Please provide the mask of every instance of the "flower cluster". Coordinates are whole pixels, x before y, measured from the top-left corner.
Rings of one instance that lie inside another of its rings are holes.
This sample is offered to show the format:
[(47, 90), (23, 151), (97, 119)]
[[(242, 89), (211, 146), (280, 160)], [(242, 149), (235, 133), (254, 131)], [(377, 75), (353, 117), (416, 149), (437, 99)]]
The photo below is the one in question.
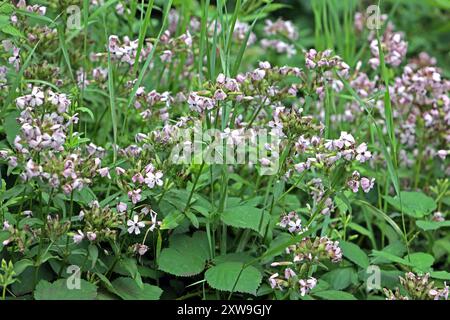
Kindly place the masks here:
[(404, 278), (400, 276), (400, 282), (402, 286), (404, 291), (400, 291), (398, 287), (393, 293), (391, 289), (384, 289), (386, 300), (448, 300), (449, 294), (449, 286), (444, 282), (444, 288), (440, 289), (434, 286), (434, 282), (429, 280), (431, 274), (427, 273), (422, 276), (417, 275), (411, 272), (406, 273)]
[[(286, 248), (286, 254), (290, 255), (291, 259), (286, 261), (274, 262), (270, 265), (273, 267), (281, 267), (285, 270), (272, 274), (269, 278), (269, 283), (273, 289), (281, 290), (288, 289), (300, 293), (301, 297), (307, 294), (317, 285), (317, 279), (311, 276), (308, 276), (311, 265), (326, 260), (331, 260), (334, 264), (342, 260), (342, 252), (337, 241), (333, 241), (326, 237), (318, 237), (313, 240), (309, 238), (305, 238), (300, 242)], [(288, 227), (291, 221), (294, 233), (297, 230), (295, 225), (298, 220), (294, 221), (297, 217), (295, 213), (290, 213), (283, 216), (279, 225)]]
[(107, 206), (101, 207), (98, 201), (92, 201), (89, 205), (89, 207), (80, 211), (78, 216), (81, 226), (73, 226), (79, 230), (73, 235), (73, 241), (78, 244), (86, 238), (89, 242), (99, 242), (111, 240), (115, 240), (119, 229), (124, 224), (124, 219), (119, 212), (116, 212)]
[(351, 190), (355, 193), (357, 193), (358, 192), (360, 187), (366, 193), (367, 193), (373, 188), (375, 180), (374, 178), (360, 177), (360, 173), (358, 171), (354, 171), (352, 175), (352, 177), (347, 183), (347, 184)]
[(116, 180), (118, 187), (125, 191), (133, 204), (137, 204), (142, 198), (142, 188), (145, 186), (150, 189), (163, 185), (163, 172), (156, 169), (152, 163), (149, 163), (143, 166), (142, 159), (137, 158), (140, 157), (145, 158), (146, 152), (142, 153), (142, 149), (134, 144), (124, 149), (120, 149), (120, 153), (127, 156), (133, 166), (127, 169), (120, 166), (115, 167), (115, 171), (117, 179)]
[(307, 228), (302, 225), (302, 222), (300, 217), (294, 210), (290, 212), (282, 215), (280, 222), (278, 224), (281, 228), (286, 229), (291, 233), (301, 234), (302, 233), (308, 230)]
[(280, 18), (274, 22), (268, 19), (265, 21), (264, 34), (272, 38), (265, 38), (261, 39), (261, 47), (264, 49), (269, 49), (274, 48), (277, 53), (286, 53), (289, 58), (297, 53), (294, 45), (286, 42), (285, 39), (292, 42), (298, 39), (298, 33), (295, 27), (291, 21), (285, 21)]
[(337, 92), (343, 91), (344, 85), (340, 79), (335, 75), (337, 75), (346, 79), (349, 75), (350, 68), (348, 64), (344, 62), (342, 58), (336, 55), (332, 56), (332, 50), (329, 49), (321, 52), (314, 49), (311, 49), (305, 52), (305, 62), (306, 68), (313, 72), (314, 78), (314, 85), (315, 92), (319, 97), (320, 100), (324, 100), (327, 86)]
[[(405, 57), (407, 52), (407, 43), (404, 39), (403, 33), (399, 32), (394, 32), (392, 25), (388, 24), (386, 28), (385, 32), (380, 40), (381, 44), (381, 49), (383, 50), (385, 63), (390, 66), (397, 67), (401, 64)], [(380, 56), (378, 40), (373, 38), (370, 43), (370, 48), (372, 57), (368, 62), (370, 66), (374, 69), (378, 68), (380, 64)]]
[[(128, 36), (124, 36), (122, 43), (117, 35), (110, 35), (108, 43), (108, 48), (107, 48), (112, 60), (129, 64), (131, 66), (133, 66), (137, 58), (137, 52), (139, 40), (130, 40)], [(139, 62), (143, 61), (150, 53), (153, 47), (151, 43), (147, 43), (143, 46), (139, 56)]]

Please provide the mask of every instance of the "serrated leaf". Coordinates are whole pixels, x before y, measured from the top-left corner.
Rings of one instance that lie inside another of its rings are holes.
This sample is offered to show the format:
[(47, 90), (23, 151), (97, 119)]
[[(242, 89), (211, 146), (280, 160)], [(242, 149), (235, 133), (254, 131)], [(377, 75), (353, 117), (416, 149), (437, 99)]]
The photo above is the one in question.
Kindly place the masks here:
[(198, 274), (204, 270), (206, 261), (209, 257), (209, 253), (207, 237), (205, 232), (195, 232), (192, 238), (184, 234), (180, 235), (175, 235), (171, 237), (169, 247), (162, 250), (158, 261), (160, 270), (177, 276), (192, 276)]
[(34, 292), (34, 298), (37, 300), (94, 300), (97, 295), (97, 286), (85, 280), (80, 279), (80, 284), (79, 289), (75, 288), (71, 289), (70, 290), (67, 282), (71, 279), (61, 279), (51, 283), (42, 279), (38, 284)]
[(115, 293), (125, 300), (159, 300), (163, 290), (156, 286), (151, 285), (144, 283), (142, 288), (139, 287), (133, 279), (125, 277), (121, 277), (116, 279), (112, 283), (113, 288), (114, 286)]
[(244, 264), (240, 262), (224, 262), (213, 267), (207, 270), (205, 274), (205, 278), (207, 282), (212, 288), (223, 291), (249, 293), (255, 295), (262, 279), (261, 273), (253, 266), (248, 266), (242, 270)]
[(356, 264), (362, 268), (366, 269), (369, 265), (369, 260), (367, 255), (360, 247), (353, 243), (342, 241), (340, 241), (339, 244), (343, 252), (344, 257), (348, 259)]

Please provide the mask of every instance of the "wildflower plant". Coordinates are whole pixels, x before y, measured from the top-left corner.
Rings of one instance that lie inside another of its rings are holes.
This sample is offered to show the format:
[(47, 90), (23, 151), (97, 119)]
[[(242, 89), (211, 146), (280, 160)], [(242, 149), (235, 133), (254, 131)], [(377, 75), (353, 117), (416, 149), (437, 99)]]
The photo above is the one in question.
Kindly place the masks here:
[[(199, 297), (203, 299), (448, 299), (448, 243), (450, 110), (448, 69), (438, 50), (427, 54), (406, 30), (402, 33), (395, 15), (382, 14), (374, 30), (362, 2), (313, 0), (305, 11), (315, 21), (284, 17), (285, 5), (269, 1), (159, 1), (49, 1), (0, 1), (0, 245), (2, 298), (51, 299), (55, 296), (70, 299), (162, 299)], [(381, 284), (375, 288), (369, 286), (371, 267), (375, 267)], [(72, 271), (79, 281), (77, 290), (67, 283)]]

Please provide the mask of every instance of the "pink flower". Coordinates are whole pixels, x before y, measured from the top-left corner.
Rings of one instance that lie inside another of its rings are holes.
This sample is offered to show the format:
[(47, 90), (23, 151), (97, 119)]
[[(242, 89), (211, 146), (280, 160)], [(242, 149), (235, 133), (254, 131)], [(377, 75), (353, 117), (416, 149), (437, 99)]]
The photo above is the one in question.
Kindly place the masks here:
[(291, 278), (296, 276), (296, 273), (290, 268), (286, 268), (285, 271), (285, 279), (287, 280)]
[(262, 80), (265, 76), (266, 75), (266, 71), (262, 69), (256, 69), (252, 72), (251, 73), (251, 77), (254, 81), (258, 81)]
[(169, 50), (164, 50), (162, 54), (160, 56), (161, 61), (166, 62), (171, 62), (172, 56), (173, 55), (171, 51)]
[(152, 172), (148, 172), (144, 181), (150, 189), (154, 188), (155, 186), (156, 185), (161, 186), (163, 185), (163, 181), (161, 178), (163, 177), (163, 173), (160, 171), (158, 171), (154, 173)]
[(448, 152), (447, 150), (439, 150), (437, 153), (438, 156), (443, 160), (445, 160), (446, 156), (447, 156)]
[(216, 83), (220, 85), (223, 85), (225, 82), (226, 78), (224, 74), (223, 73), (219, 73), (219, 74), (216, 79)]
[(126, 170), (120, 167), (116, 167), (115, 170), (116, 174), (119, 176), (125, 174), (126, 171), (124, 171)]
[(128, 196), (132, 202), (134, 204), (135, 204), (140, 201), (142, 197), (141, 194), (141, 189), (136, 189), (138, 190), (132, 190), (128, 192)]
[(218, 101), (222, 101), (226, 99), (227, 96), (223, 90), (219, 89), (217, 90), (216, 90), (214, 94), (214, 98)]
[(304, 296), (310, 292), (317, 284), (317, 279), (313, 278), (314, 277), (309, 277), (309, 279), (305, 280), (306, 279), (301, 279), (299, 280), (300, 292), (301, 296)]
[(365, 193), (367, 193), (373, 188), (375, 179), (373, 178), (369, 180), (368, 178), (364, 177), (362, 179), (361, 177), (360, 183), (361, 187)]
[(109, 168), (105, 167), (103, 168), (101, 168), (96, 171), (100, 174), (101, 177), (107, 177), (108, 179), (112, 179), (111, 178), (109, 171)]
[(118, 212), (121, 213), (125, 212), (127, 209), (127, 204), (122, 202), (119, 202), (116, 207)]
[(270, 63), (267, 61), (263, 61), (259, 62), (259, 68), (264, 69), (270, 69), (271, 67)]
[(355, 180), (349, 180), (348, 183), (347, 183), (350, 188), (355, 193), (357, 193), (359, 189), (359, 181)]
[(140, 184), (144, 182), (144, 178), (141, 173), (135, 173), (137, 174), (133, 175), (132, 179), (133, 183), (137, 183), (136, 182)]
[(95, 232), (87, 232), (87, 234), (86, 235), (89, 241), (95, 241), (97, 236)]
[(136, 244), (134, 248), (135, 252), (136, 252), (141, 256), (142, 256), (148, 251), (149, 247), (143, 244)]
[(84, 239), (84, 233), (80, 230), (78, 230), (76, 234), (73, 237), (73, 239), (74, 243), (78, 244), (82, 242), (81, 241)]

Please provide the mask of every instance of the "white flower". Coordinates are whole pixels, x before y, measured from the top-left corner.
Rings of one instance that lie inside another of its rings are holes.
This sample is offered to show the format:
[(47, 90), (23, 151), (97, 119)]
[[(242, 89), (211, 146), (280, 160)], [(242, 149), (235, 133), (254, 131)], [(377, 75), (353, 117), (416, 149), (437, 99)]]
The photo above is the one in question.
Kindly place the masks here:
[(152, 172), (148, 172), (144, 181), (150, 189), (155, 187), (155, 185), (162, 186), (163, 184), (163, 182), (161, 178), (163, 177), (163, 173), (160, 171), (158, 171), (154, 173)]
[(30, 104), (30, 106), (34, 107), (35, 106), (39, 106), (43, 104), (44, 102), (44, 92), (38, 87), (33, 87), (31, 95)]
[(139, 221), (139, 219), (138, 215), (134, 215), (133, 220), (128, 220), (127, 223), (128, 227), (129, 225), (128, 232), (128, 233), (132, 234), (133, 232), (137, 235), (140, 234), (140, 229), (145, 227), (145, 224), (141, 221)]
[(27, 211), (23, 211), (23, 215), (25, 215), (27, 217), (32, 217), (33, 216), (33, 212), (30, 210), (25, 210)]

